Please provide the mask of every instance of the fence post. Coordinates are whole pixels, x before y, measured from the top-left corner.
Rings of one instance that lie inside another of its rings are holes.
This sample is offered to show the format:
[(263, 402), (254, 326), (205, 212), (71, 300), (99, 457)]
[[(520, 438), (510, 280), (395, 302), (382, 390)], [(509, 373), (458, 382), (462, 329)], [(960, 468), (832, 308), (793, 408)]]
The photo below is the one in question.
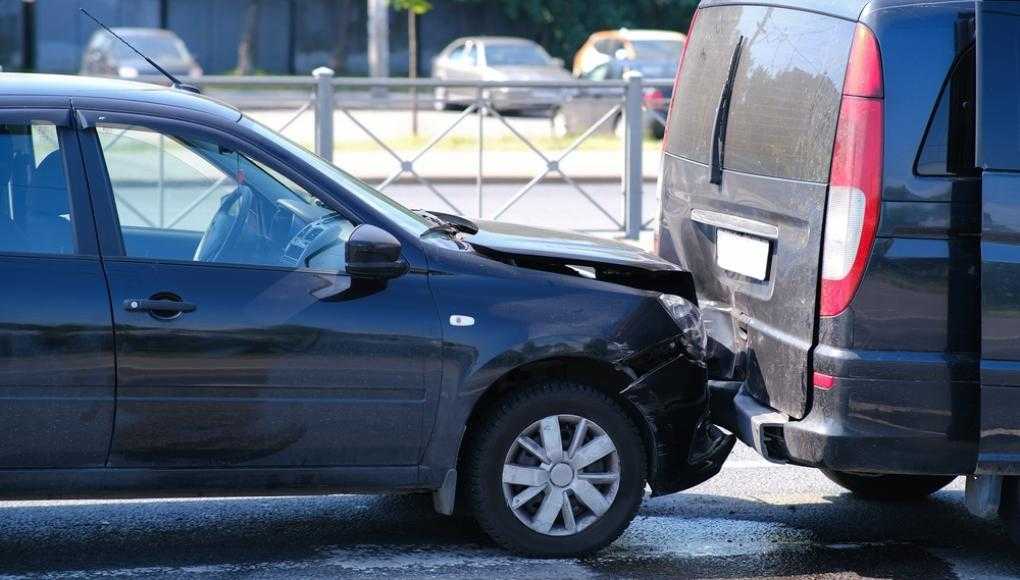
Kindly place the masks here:
[(637, 71), (630, 71), (623, 76), (627, 83), (625, 98), (625, 120), (626, 124), (625, 143), (625, 175), (624, 216), (625, 238), (631, 240), (639, 239), (642, 226), (643, 176), (643, 148), (644, 128), (643, 99), (643, 75)]
[(319, 67), (312, 71), (313, 76), (316, 80), (314, 121), (315, 125), (315, 153), (332, 164), (333, 161), (333, 150), (334, 140), (333, 117), (335, 101), (335, 96), (333, 84), (334, 71), (327, 67)]

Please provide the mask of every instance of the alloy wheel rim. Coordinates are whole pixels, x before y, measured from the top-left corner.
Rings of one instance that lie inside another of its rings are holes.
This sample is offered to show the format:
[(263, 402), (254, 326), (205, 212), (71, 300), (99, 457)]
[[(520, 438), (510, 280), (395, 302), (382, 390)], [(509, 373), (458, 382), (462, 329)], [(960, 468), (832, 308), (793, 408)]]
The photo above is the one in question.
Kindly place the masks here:
[(567, 536), (576, 534), (591, 526), (609, 511), (618, 494), (621, 474), (619, 453), (611, 438), (596, 422), (574, 415), (551, 415), (531, 424), (516, 437), (505, 457), (501, 479), (506, 505), (522, 523), (535, 532), (551, 536)]

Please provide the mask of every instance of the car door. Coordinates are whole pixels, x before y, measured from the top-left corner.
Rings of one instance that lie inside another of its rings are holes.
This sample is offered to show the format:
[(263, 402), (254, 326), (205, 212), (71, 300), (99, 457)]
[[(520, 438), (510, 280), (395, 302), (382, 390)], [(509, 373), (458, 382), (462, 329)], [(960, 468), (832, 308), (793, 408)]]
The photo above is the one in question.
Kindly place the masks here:
[(1016, 83), (1020, 70), (1020, 7), (1015, 2), (986, 0), (977, 2), (977, 164), (982, 169), (981, 312), (982, 340), (979, 471), (997, 473), (1020, 473), (1020, 86)]
[(426, 408), (435, 408), (435, 384), (426, 383), (426, 364), (439, 358), (437, 317), (423, 267), (388, 282), (353, 280), (344, 273), (343, 246), (323, 246), (323, 259), (298, 266), (296, 258), (322, 228), (334, 228), (340, 239), (355, 227), (348, 215), (329, 209), (321, 192), (286, 166), (226, 134), (189, 123), (143, 116), (82, 111), (89, 124), (83, 138), (98, 170), (91, 174), (116, 330), (118, 392), (116, 425), (110, 460), (112, 466), (181, 467), (416, 466), (424, 438)]
[(25, 468), (92, 468), (105, 466), (112, 429), (114, 409), (114, 362), (113, 337), (106, 282), (102, 270), (76, 134), (70, 124), (69, 108), (0, 109), (0, 275), (4, 279), (0, 287), (0, 469)]

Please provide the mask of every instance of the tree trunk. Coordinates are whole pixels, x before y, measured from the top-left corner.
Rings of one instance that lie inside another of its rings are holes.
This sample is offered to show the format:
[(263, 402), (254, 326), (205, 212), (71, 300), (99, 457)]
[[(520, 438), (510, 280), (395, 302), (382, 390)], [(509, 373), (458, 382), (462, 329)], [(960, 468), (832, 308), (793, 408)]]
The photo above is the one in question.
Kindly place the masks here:
[[(418, 43), (417, 14), (412, 10), (408, 10), (408, 43), (409, 65), (409, 78), (415, 81), (418, 77)], [(419, 130), (419, 123), (418, 114), (419, 108), (417, 88), (413, 86), (411, 90), (412, 98), (412, 133), (417, 138)]]
[(238, 49), (237, 72), (240, 75), (249, 75), (254, 72), (255, 44), (257, 40), (257, 35), (259, 16), (262, 0), (249, 0), (248, 8), (245, 13), (244, 25)]
[(330, 66), (335, 72), (340, 73), (345, 70), (350, 25), (354, 18), (354, 12), (352, 0), (335, 0), (332, 5), (334, 13), (333, 20), (335, 27), (335, 38), (332, 55), (330, 61)]

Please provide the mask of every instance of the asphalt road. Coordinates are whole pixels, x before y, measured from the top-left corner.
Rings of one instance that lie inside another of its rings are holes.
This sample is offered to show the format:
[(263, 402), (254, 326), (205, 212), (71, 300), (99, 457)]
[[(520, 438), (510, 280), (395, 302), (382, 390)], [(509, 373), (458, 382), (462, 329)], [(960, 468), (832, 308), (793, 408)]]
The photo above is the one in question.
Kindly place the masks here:
[(108, 502), (62, 502), (0, 503), (0, 578), (168, 577), (235, 578), (381, 577), (532, 578), (640, 577), (760, 578), (1010, 578), (1020, 576), (1020, 551), (1011, 547), (1000, 524), (971, 518), (964, 507), (961, 480), (926, 501), (898, 504), (854, 500), (813, 470), (767, 464), (746, 448), (737, 449), (720, 475), (705, 485), (671, 496), (646, 500), (634, 524), (617, 543), (595, 556), (581, 560), (529, 560), (510, 555), (492, 544), (470, 521), (434, 515), (427, 496), (356, 496)]

